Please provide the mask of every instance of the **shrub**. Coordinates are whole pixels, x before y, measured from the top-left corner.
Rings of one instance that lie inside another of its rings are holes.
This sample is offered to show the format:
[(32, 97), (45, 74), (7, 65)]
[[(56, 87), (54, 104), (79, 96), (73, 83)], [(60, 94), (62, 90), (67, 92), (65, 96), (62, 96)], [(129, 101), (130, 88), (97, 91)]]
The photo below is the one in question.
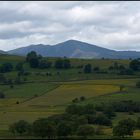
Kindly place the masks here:
[(31, 127), (29, 123), (23, 120), (21, 120), (11, 125), (9, 129), (13, 134), (17, 134), (16, 133), (20, 135), (25, 134), (29, 134), (31, 130)]

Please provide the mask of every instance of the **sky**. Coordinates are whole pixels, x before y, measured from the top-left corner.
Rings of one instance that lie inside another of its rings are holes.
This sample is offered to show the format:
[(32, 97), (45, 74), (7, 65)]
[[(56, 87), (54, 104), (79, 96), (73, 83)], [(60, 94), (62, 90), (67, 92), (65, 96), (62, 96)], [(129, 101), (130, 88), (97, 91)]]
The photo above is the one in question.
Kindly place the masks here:
[(133, 50), (140, 51), (140, 1), (103, 1), (55, 1), (10, 1), (0, 1), (0, 50), (5, 50), (5, 51), (34, 44), (47, 44), (53, 45), (67, 40), (72, 39), (78, 40), (96, 45), (110, 49), (119, 50)]

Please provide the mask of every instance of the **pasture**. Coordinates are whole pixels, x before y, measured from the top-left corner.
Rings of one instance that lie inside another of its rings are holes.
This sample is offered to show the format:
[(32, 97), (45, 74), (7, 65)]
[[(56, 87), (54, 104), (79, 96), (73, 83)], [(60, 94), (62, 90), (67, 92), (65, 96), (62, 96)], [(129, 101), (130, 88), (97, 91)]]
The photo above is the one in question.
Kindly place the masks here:
[[(64, 70), (57, 70), (53, 68), (47, 69), (36, 69), (30, 68), (28, 64), (24, 64), (24, 68), (31, 74), (22, 78), (27, 78), (27, 81), (21, 84), (16, 85), (12, 88), (8, 85), (0, 85), (0, 91), (5, 93), (5, 98), (0, 100), (0, 138), (6, 137), (6, 135), (11, 137), (12, 134), (8, 132), (9, 125), (19, 120), (25, 120), (31, 123), (35, 120), (39, 118), (43, 118), (55, 114), (63, 113), (67, 105), (71, 104), (73, 99), (83, 96), (86, 97), (84, 101), (79, 102), (79, 104), (86, 104), (90, 103), (95, 104), (99, 104), (103, 102), (108, 103), (108, 102), (117, 101), (127, 100), (140, 101), (140, 94), (139, 89), (135, 87), (136, 83), (140, 79), (139, 72), (135, 75), (118, 75), (114, 73), (94, 73), (87, 74), (78, 72), (83, 70), (80, 68), (76, 68), (80, 65), (84, 65), (88, 63), (92, 64), (94, 67), (99, 66), (102, 70), (106, 70), (111, 64), (112, 66), (114, 62), (128, 66), (130, 60), (116, 60), (98, 59), (100, 60), (92, 59), (87, 60), (79, 59), (71, 59), (71, 61), (73, 68)], [(25, 61), (25, 57), (9, 56), (0, 56), (0, 64), (7, 62), (11, 62), (14, 66), (18, 62)], [(129, 117), (135, 119), (140, 115), (139, 113), (132, 115), (125, 113), (117, 113), (117, 115), (113, 121), (114, 126), (120, 119)], [(104, 128), (105, 134), (99, 138), (105, 137), (110, 138), (112, 129), (110, 128)], [(14, 78), (17, 74), (16, 69), (10, 72), (3, 74), (9, 78)], [(139, 131), (135, 131), (134, 137), (139, 137)], [(53, 62), (54, 62), (56, 58), (44, 58)], [(121, 93), (120, 89), (120, 85), (124, 85), (124, 89)], [(47, 72), (51, 72), (51, 76), (46, 75)], [(57, 72), (61, 73), (58, 76)]]

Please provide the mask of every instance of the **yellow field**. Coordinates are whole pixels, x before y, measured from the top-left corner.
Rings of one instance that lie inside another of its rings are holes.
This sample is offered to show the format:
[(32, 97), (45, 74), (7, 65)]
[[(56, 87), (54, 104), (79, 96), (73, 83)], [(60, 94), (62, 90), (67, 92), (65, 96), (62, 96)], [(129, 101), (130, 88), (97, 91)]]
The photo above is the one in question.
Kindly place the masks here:
[(110, 85), (86, 85), (86, 84), (81, 86), (81, 84), (75, 84), (71, 85), (62, 85), (56, 89), (46, 94), (45, 95), (38, 98), (34, 99), (29, 102), (25, 103), (25, 104), (29, 106), (36, 105), (54, 106), (66, 104), (71, 102), (74, 98), (84, 96), (87, 98), (95, 97), (118, 91), (119, 89), (119, 87), (118, 86)]
[(109, 85), (121, 85), (121, 84), (129, 86), (134, 86), (137, 81), (139, 81), (139, 78), (133, 78), (135, 79), (132, 78), (130, 79), (108, 79), (102, 80), (104, 79), (100, 80), (90, 80), (82, 81), (68, 82), (60, 82), (60, 84), (65, 84), (65, 85), (69, 84), (67, 85), (71, 84), (71, 85), (75, 84), (86, 85), (84, 84), (89, 85), (91, 85), (89, 84), (94, 85), (106, 85), (104, 86)]

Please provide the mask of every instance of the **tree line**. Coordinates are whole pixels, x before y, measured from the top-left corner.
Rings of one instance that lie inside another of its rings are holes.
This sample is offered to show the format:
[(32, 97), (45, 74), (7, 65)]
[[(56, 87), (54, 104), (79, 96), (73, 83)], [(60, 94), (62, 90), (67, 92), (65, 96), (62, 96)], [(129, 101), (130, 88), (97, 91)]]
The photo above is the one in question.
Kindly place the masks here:
[[(73, 67), (71, 63), (70, 59), (63, 57), (65, 58), (57, 58), (53, 64), (49, 59), (45, 59), (40, 55), (39, 55), (34, 51), (32, 51), (27, 54), (26, 59), (24, 62), (18, 62), (15, 67), (10, 63), (9, 62), (3, 63), (0, 67), (0, 73), (3, 73), (10, 72), (15, 69), (15, 70), (19, 71), (23, 71), (24, 69), (23, 67), (24, 63), (28, 63), (31, 68), (34, 68), (45, 69), (53, 67), (57, 69), (69, 69)], [(133, 59), (135, 60), (131, 60), (128, 67), (125, 66), (116, 62), (110, 66), (108, 67), (108, 71), (104, 71), (98, 66), (94, 67), (89, 63), (84, 65), (80, 65), (76, 68), (82, 68), (84, 73), (90, 73), (94, 72), (99, 73), (108, 73), (110, 71), (117, 71), (117, 74), (124, 75), (133, 75), (135, 71), (136, 72), (140, 70), (140, 63), (139, 59)]]
[(112, 122), (112, 120), (116, 115), (112, 108), (106, 106), (102, 107), (102, 111), (97, 111), (97, 109), (91, 104), (83, 105), (79, 105), (74, 103), (74, 104), (67, 106), (64, 113), (50, 116), (47, 118), (41, 118), (36, 120), (32, 123), (30, 123), (24, 120), (21, 120), (10, 125), (9, 130), (12, 134), (16, 136), (18, 135), (23, 136), (27, 136), (31, 135), (37, 137), (52, 139), (53, 138), (63, 138), (77, 136), (86, 138), (90, 137), (94, 137), (94, 135), (100, 135), (104, 133), (102, 127), (103, 125), (108, 126), (113, 128), (113, 132), (112, 133), (114, 137), (120, 137), (124, 138), (126, 136), (132, 136), (135, 129), (140, 129), (140, 117), (137, 118), (137, 120), (133, 120), (129, 118), (121, 120), (115, 125), (113, 127)]

